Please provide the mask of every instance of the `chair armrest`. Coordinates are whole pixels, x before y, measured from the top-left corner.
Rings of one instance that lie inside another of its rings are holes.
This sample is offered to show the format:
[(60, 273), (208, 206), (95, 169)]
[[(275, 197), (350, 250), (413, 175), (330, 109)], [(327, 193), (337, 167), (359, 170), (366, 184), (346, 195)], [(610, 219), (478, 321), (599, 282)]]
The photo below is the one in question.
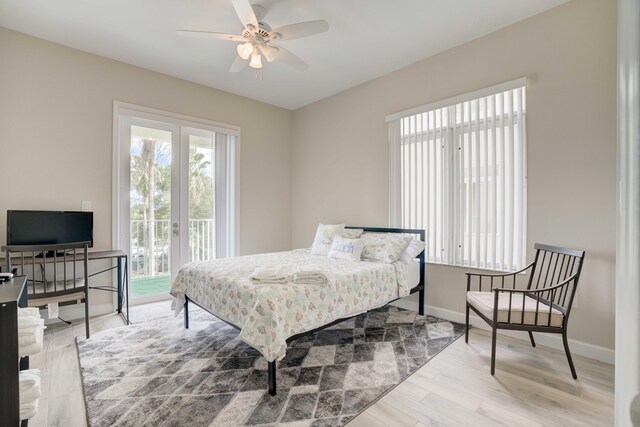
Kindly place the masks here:
[(465, 274), (468, 276), (495, 277), (506, 277), (518, 274), (523, 272), (527, 270), (532, 267), (535, 263), (536, 262), (533, 262), (528, 265), (520, 270), (513, 272), (508, 273), (486, 274), (478, 273), (466, 272)]
[[(578, 277), (579, 273), (577, 273), (555, 285), (538, 289), (524, 289), (494, 288), (494, 313), (498, 313), (499, 299), (500, 292), (509, 294), (508, 300), (509, 304), (508, 309), (507, 323), (511, 323), (512, 315), (512, 309), (521, 307), (513, 307), (513, 295), (519, 294), (522, 295), (522, 313), (525, 311), (525, 300), (527, 296), (536, 300), (535, 319), (533, 324), (538, 324), (539, 315), (548, 316), (547, 324), (542, 326), (551, 326), (551, 319), (553, 308), (561, 311), (564, 316), (568, 316), (568, 310), (565, 306), (566, 299), (569, 292), (568, 285)], [(521, 318), (520, 324), (524, 324), (524, 314), (519, 314)], [(568, 303), (571, 304), (571, 297)]]
[(534, 266), (535, 262), (533, 262), (525, 267), (517, 271), (509, 273), (486, 274), (478, 273), (473, 273), (469, 272), (465, 273), (467, 277), (467, 291), (471, 291), (472, 279), (473, 277), (477, 277), (478, 290), (482, 292), (483, 278), (488, 279), (489, 285), (489, 291), (493, 291), (494, 287), (494, 283), (501, 284), (504, 289), (505, 279), (509, 277), (512, 277), (513, 288), (515, 288), (516, 280), (517, 275), (524, 272), (528, 270)]
[(536, 289), (523, 289), (501, 288), (493, 288), (492, 291), (501, 292), (519, 293), (534, 294), (554, 291), (565, 286), (569, 283), (577, 278), (578, 274), (577, 273), (557, 284), (552, 286)]

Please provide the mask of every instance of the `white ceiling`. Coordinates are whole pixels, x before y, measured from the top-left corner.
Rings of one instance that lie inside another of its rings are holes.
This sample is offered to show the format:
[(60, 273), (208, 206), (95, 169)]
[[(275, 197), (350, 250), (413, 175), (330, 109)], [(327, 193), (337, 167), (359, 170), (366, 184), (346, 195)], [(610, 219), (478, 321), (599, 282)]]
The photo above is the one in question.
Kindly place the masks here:
[(227, 72), (236, 55), (234, 42), (179, 37), (175, 29), (192, 29), (240, 34), (242, 27), (229, 0), (0, 0), (0, 25), (18, 31), (78, 49), (290, 109), (298, 108), (506, 26), (561, 4), (568, 0), (255, 0), (251, 2), (263, 4), (270, 11), (265, 19), (273, 28), (302, 21), (325, 19), (330, 25), (329, 32), (302, 39), (279, 43), (309, 63), (309, 70), (297, 71), (277, 62), (269, 64), (257, 72), (247, 67), (238, 75)]

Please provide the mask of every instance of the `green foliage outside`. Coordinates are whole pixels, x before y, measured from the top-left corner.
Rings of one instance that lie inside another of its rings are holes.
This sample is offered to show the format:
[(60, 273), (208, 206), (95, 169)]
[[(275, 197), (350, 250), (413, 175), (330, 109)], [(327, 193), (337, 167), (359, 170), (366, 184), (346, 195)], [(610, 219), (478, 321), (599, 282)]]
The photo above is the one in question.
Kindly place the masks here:
[[(170, 212), (171, 167), (169, 163), (165, 163), (161, 161), (171, 156), (161, 148), (156, 150), (156, 155), (151, 163), (140, 154), (132, 154), (131, 159), (131, 181), (133, 190), (131, 194), (131, 220), (146, 220), (151, 216), (149, 211), (145, 206), (145, 199), (153, 193), (154, 220), (170, 220)], [(189, 151), (190, 189), (189, 207), (190, 211), (190, 219), (209, 219), (213, 217), (214, 201), (213, 183), (208, 172), (211, 167), (211, 163), (204, 154), (192, 147)], [(154, 179), (151, 180), (151, 167), (154, 171)]]
[[(168, 264), (168, 250), (170, 231), (171, 187), (171, 149), (169, 143), (156, 141), (152, 138), (142, 138), (139, 152), (131, 152), (131, 174), (130, 213), (132, 221), (141, 220), (146, 222), (132, 224), (131, 237), (133, 246), (143, 249), (144, 259), (132, 260), (133, 274), (152, 275), (167, 273)], [(213, 173), (211, 159), (212, 155), (203, 148), (189, 147), (189, 220), (208, 219), (213, 218), (214, 206), (214, 190), (212, 177)], [(190, 236), (196, 239), (200, 236)]]
[(214, 194), (213, 181), (208, 173), (211, 169), (211, 162), (207, 160), (205, 154), (198, 152), (192, 147), (189, 151), (190, 186), (189, 197), (189, 201), (190, 219), (213, 219), (214, 199)]

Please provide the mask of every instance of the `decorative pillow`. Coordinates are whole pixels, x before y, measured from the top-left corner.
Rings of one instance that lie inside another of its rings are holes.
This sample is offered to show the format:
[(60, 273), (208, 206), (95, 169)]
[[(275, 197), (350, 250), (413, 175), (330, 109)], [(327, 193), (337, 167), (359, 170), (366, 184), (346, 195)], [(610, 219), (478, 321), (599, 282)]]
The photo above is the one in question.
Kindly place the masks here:
[(317, 229), (311, 252), (312, 255), (316, 255), (327, 256), (332, 246), (333, 240), (336, 235), (340, 236), (344, 231), (345, 224), (327, 225), (320, 223)]
[(345, 229), (342, 235), (342, 237), (348, 238), (351, 239), (358, 239), (362, 236), (363, 232), (363, 229)]
[(407, 247), (403, 252), (400, 258), (400, 262), (409, 263), (414, 259), (424, 250), (426, 246), (425, 242), (415, 238), (411, 240), (411, 241)]
[(406, 249), (413, 237), (409, 235), (378, 233), (364, 233), (362, 239), (366, 242), (362, 254), (362, 258), (390, 263), (397, 262), (405, 249)]
[(328, 255), (329, 257), (351, 261), (360, 261), (362, 252), (365, 244), (363, 239), (351, 239), (339, 236), (335, 236), (330, 250)]

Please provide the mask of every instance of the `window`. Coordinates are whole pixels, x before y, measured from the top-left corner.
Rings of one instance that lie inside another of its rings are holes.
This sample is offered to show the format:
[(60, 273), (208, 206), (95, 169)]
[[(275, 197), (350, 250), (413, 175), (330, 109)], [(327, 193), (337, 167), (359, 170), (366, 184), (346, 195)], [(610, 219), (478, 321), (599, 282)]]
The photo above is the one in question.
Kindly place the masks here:
[(389, 124), (391, 170), (391, 222), (393, 226), (426, 229), (426, 254), (428, 262), (506, 271), (516, 270), (524, 266), (526, 237), (526, 99), (525, 80), (522, 79), (387, 117)]

